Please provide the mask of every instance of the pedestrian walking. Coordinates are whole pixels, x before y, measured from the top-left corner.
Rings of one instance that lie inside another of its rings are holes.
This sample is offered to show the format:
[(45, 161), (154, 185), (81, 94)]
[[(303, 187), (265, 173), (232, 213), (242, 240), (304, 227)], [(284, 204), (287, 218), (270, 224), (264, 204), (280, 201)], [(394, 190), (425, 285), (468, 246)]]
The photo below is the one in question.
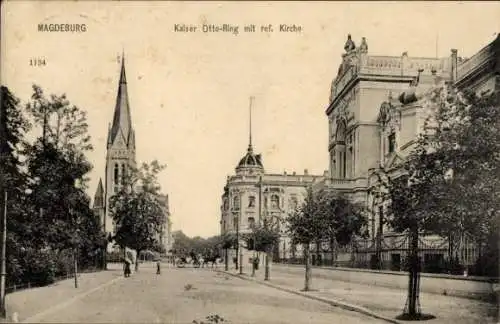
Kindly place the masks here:
[(125, 260), (124, 269), (124, 277), (130, 277), (131, 271), (130, 262), (129, 260)]
[(156, 264), (157, 266), (157, 270), (156, 274), (159, 275), (161, 274), (161, 262), (158, 260)]

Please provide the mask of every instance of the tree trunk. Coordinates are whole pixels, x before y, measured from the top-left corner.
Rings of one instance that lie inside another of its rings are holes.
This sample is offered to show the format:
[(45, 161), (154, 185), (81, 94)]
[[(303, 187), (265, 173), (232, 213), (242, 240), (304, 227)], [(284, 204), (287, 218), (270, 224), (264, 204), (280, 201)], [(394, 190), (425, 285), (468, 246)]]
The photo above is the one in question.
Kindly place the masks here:
[(419, 279), (420, 265), (418, 255), (418, 229), (414, 228), (415, 229), (411, 229), (410, 236), (410, 261), (409, 277), (408, 288), (408, 310), (407, 314), (411, 317), (416, 317), (419, 315), (417, 311), (418, 298), (419, 292)]
[(305, 268), (305, 282), (304, 291), (309, 291), (311, 288), (311, 271), (312, 273), (311, 260), (310, 248), (309, 244), (304, 244), (304, 248)]
[(269, 250), (265, 252), (265, 276), (264, 280), (268, 281), (269, 279), (270, 281), (270, 262), (271, 254)]
[(226, 247), (225, 252), (225, 271), (228, 271), (229, 267), (228, 256), (228, 250)]
[(320, 243), (318, 240), (316, 243), (316, 266), (321, 266), (320, 248)]
[(336, 239), (332, 238), (330, 244), (331, 242), (330, 246), (331, 250), (331, 261), (332, 259), (331, 266), (334, 267), (335, 265), (335, 240)]
[(136, 255), (135, 262), (135, 272), (138, 272), (139, 270), (139, 262), (138, 258), (139, 260), (140, 251), (138, 250)]

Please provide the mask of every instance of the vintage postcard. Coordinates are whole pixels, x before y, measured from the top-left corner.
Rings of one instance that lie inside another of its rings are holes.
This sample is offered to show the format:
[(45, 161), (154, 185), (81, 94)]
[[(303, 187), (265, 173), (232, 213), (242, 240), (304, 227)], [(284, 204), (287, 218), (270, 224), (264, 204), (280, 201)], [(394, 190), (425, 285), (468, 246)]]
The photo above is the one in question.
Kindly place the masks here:
[(465, 2), (129, 1), (6, 1), (1, 2), (0, 191), (1, 222), (0, 313), (6, 322), (153, 323), (399, 323), (422, 319), (430, 323), (494, 323), (498, 321), (500, 142), (500, 4), (496, 2)]

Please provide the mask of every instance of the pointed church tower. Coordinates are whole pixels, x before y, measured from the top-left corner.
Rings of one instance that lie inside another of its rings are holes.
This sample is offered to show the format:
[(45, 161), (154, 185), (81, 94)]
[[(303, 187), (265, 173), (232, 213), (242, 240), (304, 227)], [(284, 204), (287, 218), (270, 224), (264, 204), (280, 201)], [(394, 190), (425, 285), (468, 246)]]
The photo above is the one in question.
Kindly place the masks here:
[(116, 101), (114, 112), (113, 121), (108, 131), (106, 165), (105, 188), (105, 212), (104, 231), (110, 233), (114, 233), (114, 227), (109, 208), (109, 200), (114, 193), (118, 192), (124, 183), (125, 175), (131, 167), (135, 167), (136, 162), (135, 155), (135, 133), (132, 126), (125, 68), (125, 58), (123, 53), (122, 58), (120, 76)]
[(105, 206), (104, 202), (105, 198), (103, 184), (102, 185), (102, 180), (100, 177), (99, 181), (94, 198), (93, 209), (93, 210), (101, 225), (102, 227), (105, 223)]

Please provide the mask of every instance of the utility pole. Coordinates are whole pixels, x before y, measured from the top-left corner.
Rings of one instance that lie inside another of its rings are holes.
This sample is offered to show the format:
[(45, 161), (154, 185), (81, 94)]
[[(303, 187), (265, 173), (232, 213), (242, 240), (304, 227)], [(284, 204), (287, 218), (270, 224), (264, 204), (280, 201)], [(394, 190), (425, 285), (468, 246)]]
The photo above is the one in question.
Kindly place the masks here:
[(0, 283), (0, 308), (1, 316), (5, 318), (6, 314), (5, 300), (6, 288), (6, 251), (7, 221), (7, 192), (4, 188), (4, 207), (2, 221), (2, 236), (1, 259), (1, 271), (0, 276), (1, 274)]

